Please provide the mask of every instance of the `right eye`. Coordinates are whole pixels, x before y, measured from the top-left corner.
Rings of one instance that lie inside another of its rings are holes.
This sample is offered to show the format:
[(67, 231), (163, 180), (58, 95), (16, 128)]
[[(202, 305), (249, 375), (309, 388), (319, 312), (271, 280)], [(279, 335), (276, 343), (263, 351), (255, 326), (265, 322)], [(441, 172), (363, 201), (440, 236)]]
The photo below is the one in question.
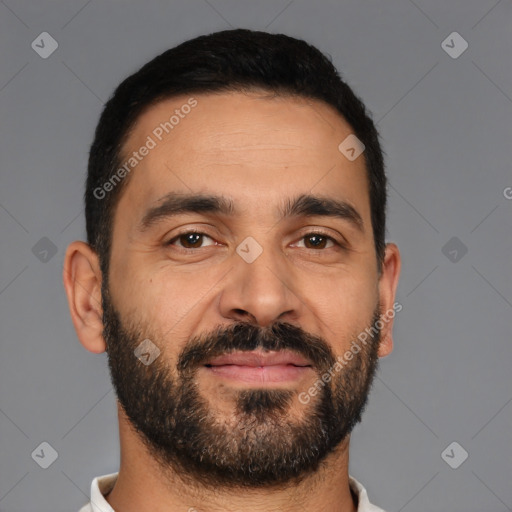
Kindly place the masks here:
[(216, 244), (211, 237), (203, 233), (198, 232), (194, 231), (188, 231), (179, 234), (170, 240), (165, 244), (167, 246), (174, 245), (175, 241), (179, 242), (178, 247), (181, 247), (185, 249), (197, 249), (203, 247), (202, 243), (205, 238), (212, 240), (214, 243), (207, 245), (214, 245)]

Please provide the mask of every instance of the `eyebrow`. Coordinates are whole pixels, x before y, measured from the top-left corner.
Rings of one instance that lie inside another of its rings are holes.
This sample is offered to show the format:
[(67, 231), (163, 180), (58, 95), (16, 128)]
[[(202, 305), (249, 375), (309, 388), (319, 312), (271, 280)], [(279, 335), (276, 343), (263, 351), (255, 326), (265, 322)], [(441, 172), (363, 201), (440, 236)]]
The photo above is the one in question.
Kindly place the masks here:
[[(148, 209), (145, 213), (139, 225), (139, 231), (143, 232), (164, 219), (168, 219), (181, 214), (192, 213), (204, 213), (228, 216), (235, 216), (237, 211), (232, 200), (223, 196), (206, 194), (180, 194), (171, 192), (159, 200), (159, 204)], [(360, 232), (364, 234), (364, 224), (361, 216), (355, 208), (343, 200), (307, 194), (303, 194), (293, 199), (289, 198), (279, 210), (281, 219), (293, 217), (310, 217), (319, 216), (337, 218), (348, 222)]]

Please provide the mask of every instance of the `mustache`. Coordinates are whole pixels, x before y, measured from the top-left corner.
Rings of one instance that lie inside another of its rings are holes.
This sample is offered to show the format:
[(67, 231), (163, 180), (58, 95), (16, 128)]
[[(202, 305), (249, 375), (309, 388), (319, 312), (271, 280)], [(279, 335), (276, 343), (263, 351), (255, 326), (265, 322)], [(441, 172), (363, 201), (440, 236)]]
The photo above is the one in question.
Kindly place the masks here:
[(192, 370), (207, 363), (211, 358), (237, 351), (252, 351), (258, 349), (269, 351), (291, 350), (306, 358), (316, 370), (328, 369), (335, 364), (336, 358), (328, 343), (318, 336), (308, 333), (298, 326), (284, 322), (274, 323), (268, 327), (262, 328), (256, 325), (244, 322), (238, 322), (225, 327), (218, 327), (211, 332), (194, 337), (182, 351), (178, 359), (177, 368), (181, 374)]

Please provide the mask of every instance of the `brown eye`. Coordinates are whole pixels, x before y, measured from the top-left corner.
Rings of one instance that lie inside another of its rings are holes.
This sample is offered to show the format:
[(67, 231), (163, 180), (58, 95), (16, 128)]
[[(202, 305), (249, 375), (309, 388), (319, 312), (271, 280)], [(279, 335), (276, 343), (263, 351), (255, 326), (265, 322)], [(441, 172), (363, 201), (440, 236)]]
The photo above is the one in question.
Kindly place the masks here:
[(327, 236), (316, 233), (310, 233), (312, 234), (305, 235), (302, 239), (306, 248), (311, 249), (326, 249), (329, 242), (333, 245), (334, 242), (332, 238)]
[[(207, 239), (212, 240), (210, 237), (202, 233), (194, 232), (190, 232), (186, 233), (183, 233), (169, 241), (167, 245), (174, 245), (175, 242), (178, 241), (178, 247), (182, 247), (186, 249), (195, 249), (203, 247), (203, 242)], [(213, 245), (212, 243), (207, 245)]]

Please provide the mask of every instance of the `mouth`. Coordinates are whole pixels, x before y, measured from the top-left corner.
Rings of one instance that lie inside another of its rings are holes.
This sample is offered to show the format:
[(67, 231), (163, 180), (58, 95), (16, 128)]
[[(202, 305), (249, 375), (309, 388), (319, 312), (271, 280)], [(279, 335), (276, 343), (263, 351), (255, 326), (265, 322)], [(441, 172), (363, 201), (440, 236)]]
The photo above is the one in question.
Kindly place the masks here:
[(264, 352), (260, 351), (242, 352), (235, 352), (216, 357), (208, 361), (204, 366), (210, 374), (230, 380), (259, 384), (295, 381), (304, 377), (312, 368), (311, 363), (300, 355), (286, 350), (275, 352)]

